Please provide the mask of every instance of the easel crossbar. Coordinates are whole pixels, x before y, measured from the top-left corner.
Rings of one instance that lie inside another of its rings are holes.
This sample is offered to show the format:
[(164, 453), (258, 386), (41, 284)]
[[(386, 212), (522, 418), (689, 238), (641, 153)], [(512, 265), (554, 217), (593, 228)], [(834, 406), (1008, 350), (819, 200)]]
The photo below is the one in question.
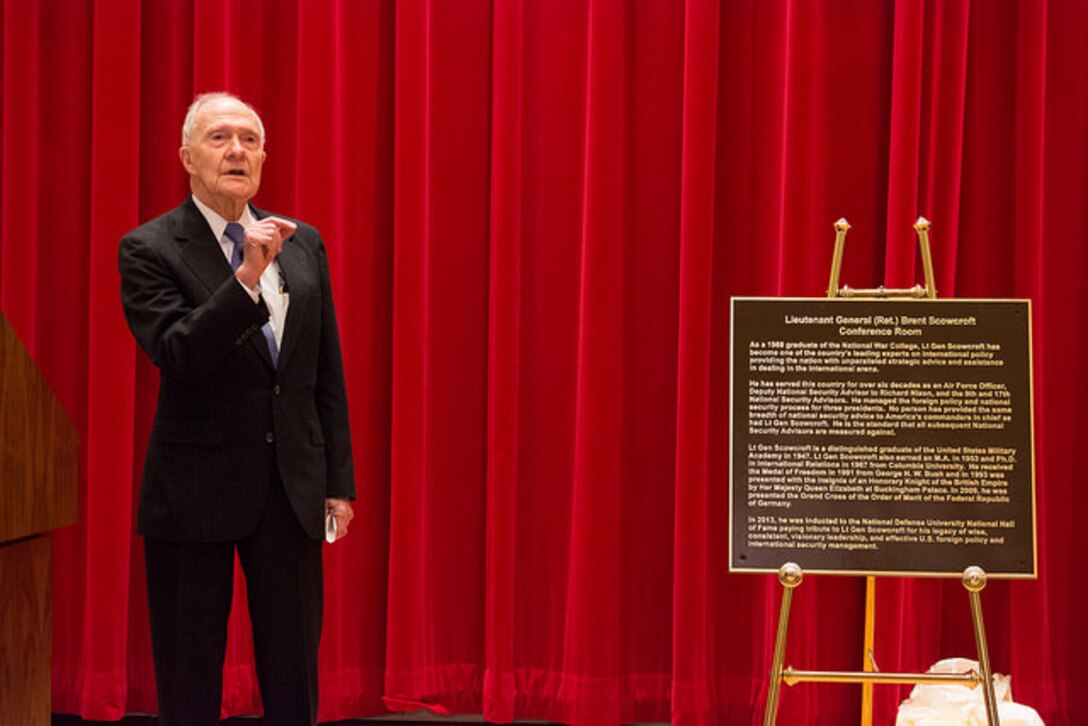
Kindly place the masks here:
[(782, 679), (789, 686), (804, 682), (841, 683), (921, 684), (964, 685), (974, 688), (982, 682), (982, 676), (974, 670), (961, 673), (902, 673), (796, 670), (788, 666), (783, 672)]

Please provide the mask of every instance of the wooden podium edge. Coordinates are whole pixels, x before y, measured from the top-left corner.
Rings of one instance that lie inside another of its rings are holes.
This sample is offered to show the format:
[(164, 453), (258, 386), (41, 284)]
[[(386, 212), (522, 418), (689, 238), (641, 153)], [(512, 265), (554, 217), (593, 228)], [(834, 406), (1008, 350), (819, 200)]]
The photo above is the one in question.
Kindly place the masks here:
[(0, 543), (23, 538), (78, 522), (79, 438), (77, 430), (51, 389), (40, 373), (7, 319), (0, 313)]

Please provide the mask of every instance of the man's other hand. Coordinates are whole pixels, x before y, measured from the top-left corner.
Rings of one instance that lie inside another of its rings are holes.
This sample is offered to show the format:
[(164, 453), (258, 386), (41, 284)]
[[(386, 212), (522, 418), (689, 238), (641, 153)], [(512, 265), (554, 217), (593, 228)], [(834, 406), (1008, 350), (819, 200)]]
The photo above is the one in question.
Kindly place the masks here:
[(330, 514), (336, 519), (336, 539), (338, 540), (347, 535), (349, 525), (354, 516), (352, 505), (348, 499), (340, 498), (327, 498), (325, 504), (326, 515)]

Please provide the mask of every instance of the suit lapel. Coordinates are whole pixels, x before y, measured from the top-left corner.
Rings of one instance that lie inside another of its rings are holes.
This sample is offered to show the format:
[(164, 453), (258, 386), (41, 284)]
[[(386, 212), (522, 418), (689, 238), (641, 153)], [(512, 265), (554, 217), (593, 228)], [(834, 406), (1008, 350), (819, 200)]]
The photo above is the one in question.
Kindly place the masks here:
[(306, 293), (311, 279), (306, 273), (307, 258), (293, 234), (284, 244), (279, 257), (280, 266), (289, 291), (289, 301), (281, 344), (280, 360), (288, 360), (301, 331), (299, 320), (305, 320), (306, 307), (312, 296)]
[[(285, 321), (280, 343), (279, 364), (283, 365), (289, 358), (301, 331), (299, 321), (305, 319), (305, 312), (310, 295), (305, 294), (310, 280), (307, 271), (308, 259), (301, 248), (294, 234), (285, 240), (277, 260), (289, 295)], [(255, 218), (260, 219), (267, 217), (270, 213), (251, 206)]]
[(179, 255), (196, 277), (202, 281), (210, 294), (217, 290), (231, 274), (231, 269), (219, 245), (206, 221), (190, 197), (181, 205), (175, 236), (179, 243)]

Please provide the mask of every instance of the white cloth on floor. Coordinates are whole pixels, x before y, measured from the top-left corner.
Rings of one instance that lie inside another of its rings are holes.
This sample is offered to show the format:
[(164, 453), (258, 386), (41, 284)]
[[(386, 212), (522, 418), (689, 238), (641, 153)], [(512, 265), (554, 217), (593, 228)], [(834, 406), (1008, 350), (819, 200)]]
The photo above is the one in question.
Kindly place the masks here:
[[(914, 687), (909, 698), (900, 705), (895, 726), (987, 726), (988, 722), (986, 712), (984, 690), (980, 687), (973, 688), (963, 685), (918, 684)], [(1033, 708), (1013, 702), (1011, 690), (1011, 677), (994, 673), (993, 680), (1001, 726), (1044, 726), (1044, 722)], [(928, 670), (932, 673), (964, 673), (971, 670), (979, 671), (978, 662), (970, 659), (952, 658), (940, 661)]]

